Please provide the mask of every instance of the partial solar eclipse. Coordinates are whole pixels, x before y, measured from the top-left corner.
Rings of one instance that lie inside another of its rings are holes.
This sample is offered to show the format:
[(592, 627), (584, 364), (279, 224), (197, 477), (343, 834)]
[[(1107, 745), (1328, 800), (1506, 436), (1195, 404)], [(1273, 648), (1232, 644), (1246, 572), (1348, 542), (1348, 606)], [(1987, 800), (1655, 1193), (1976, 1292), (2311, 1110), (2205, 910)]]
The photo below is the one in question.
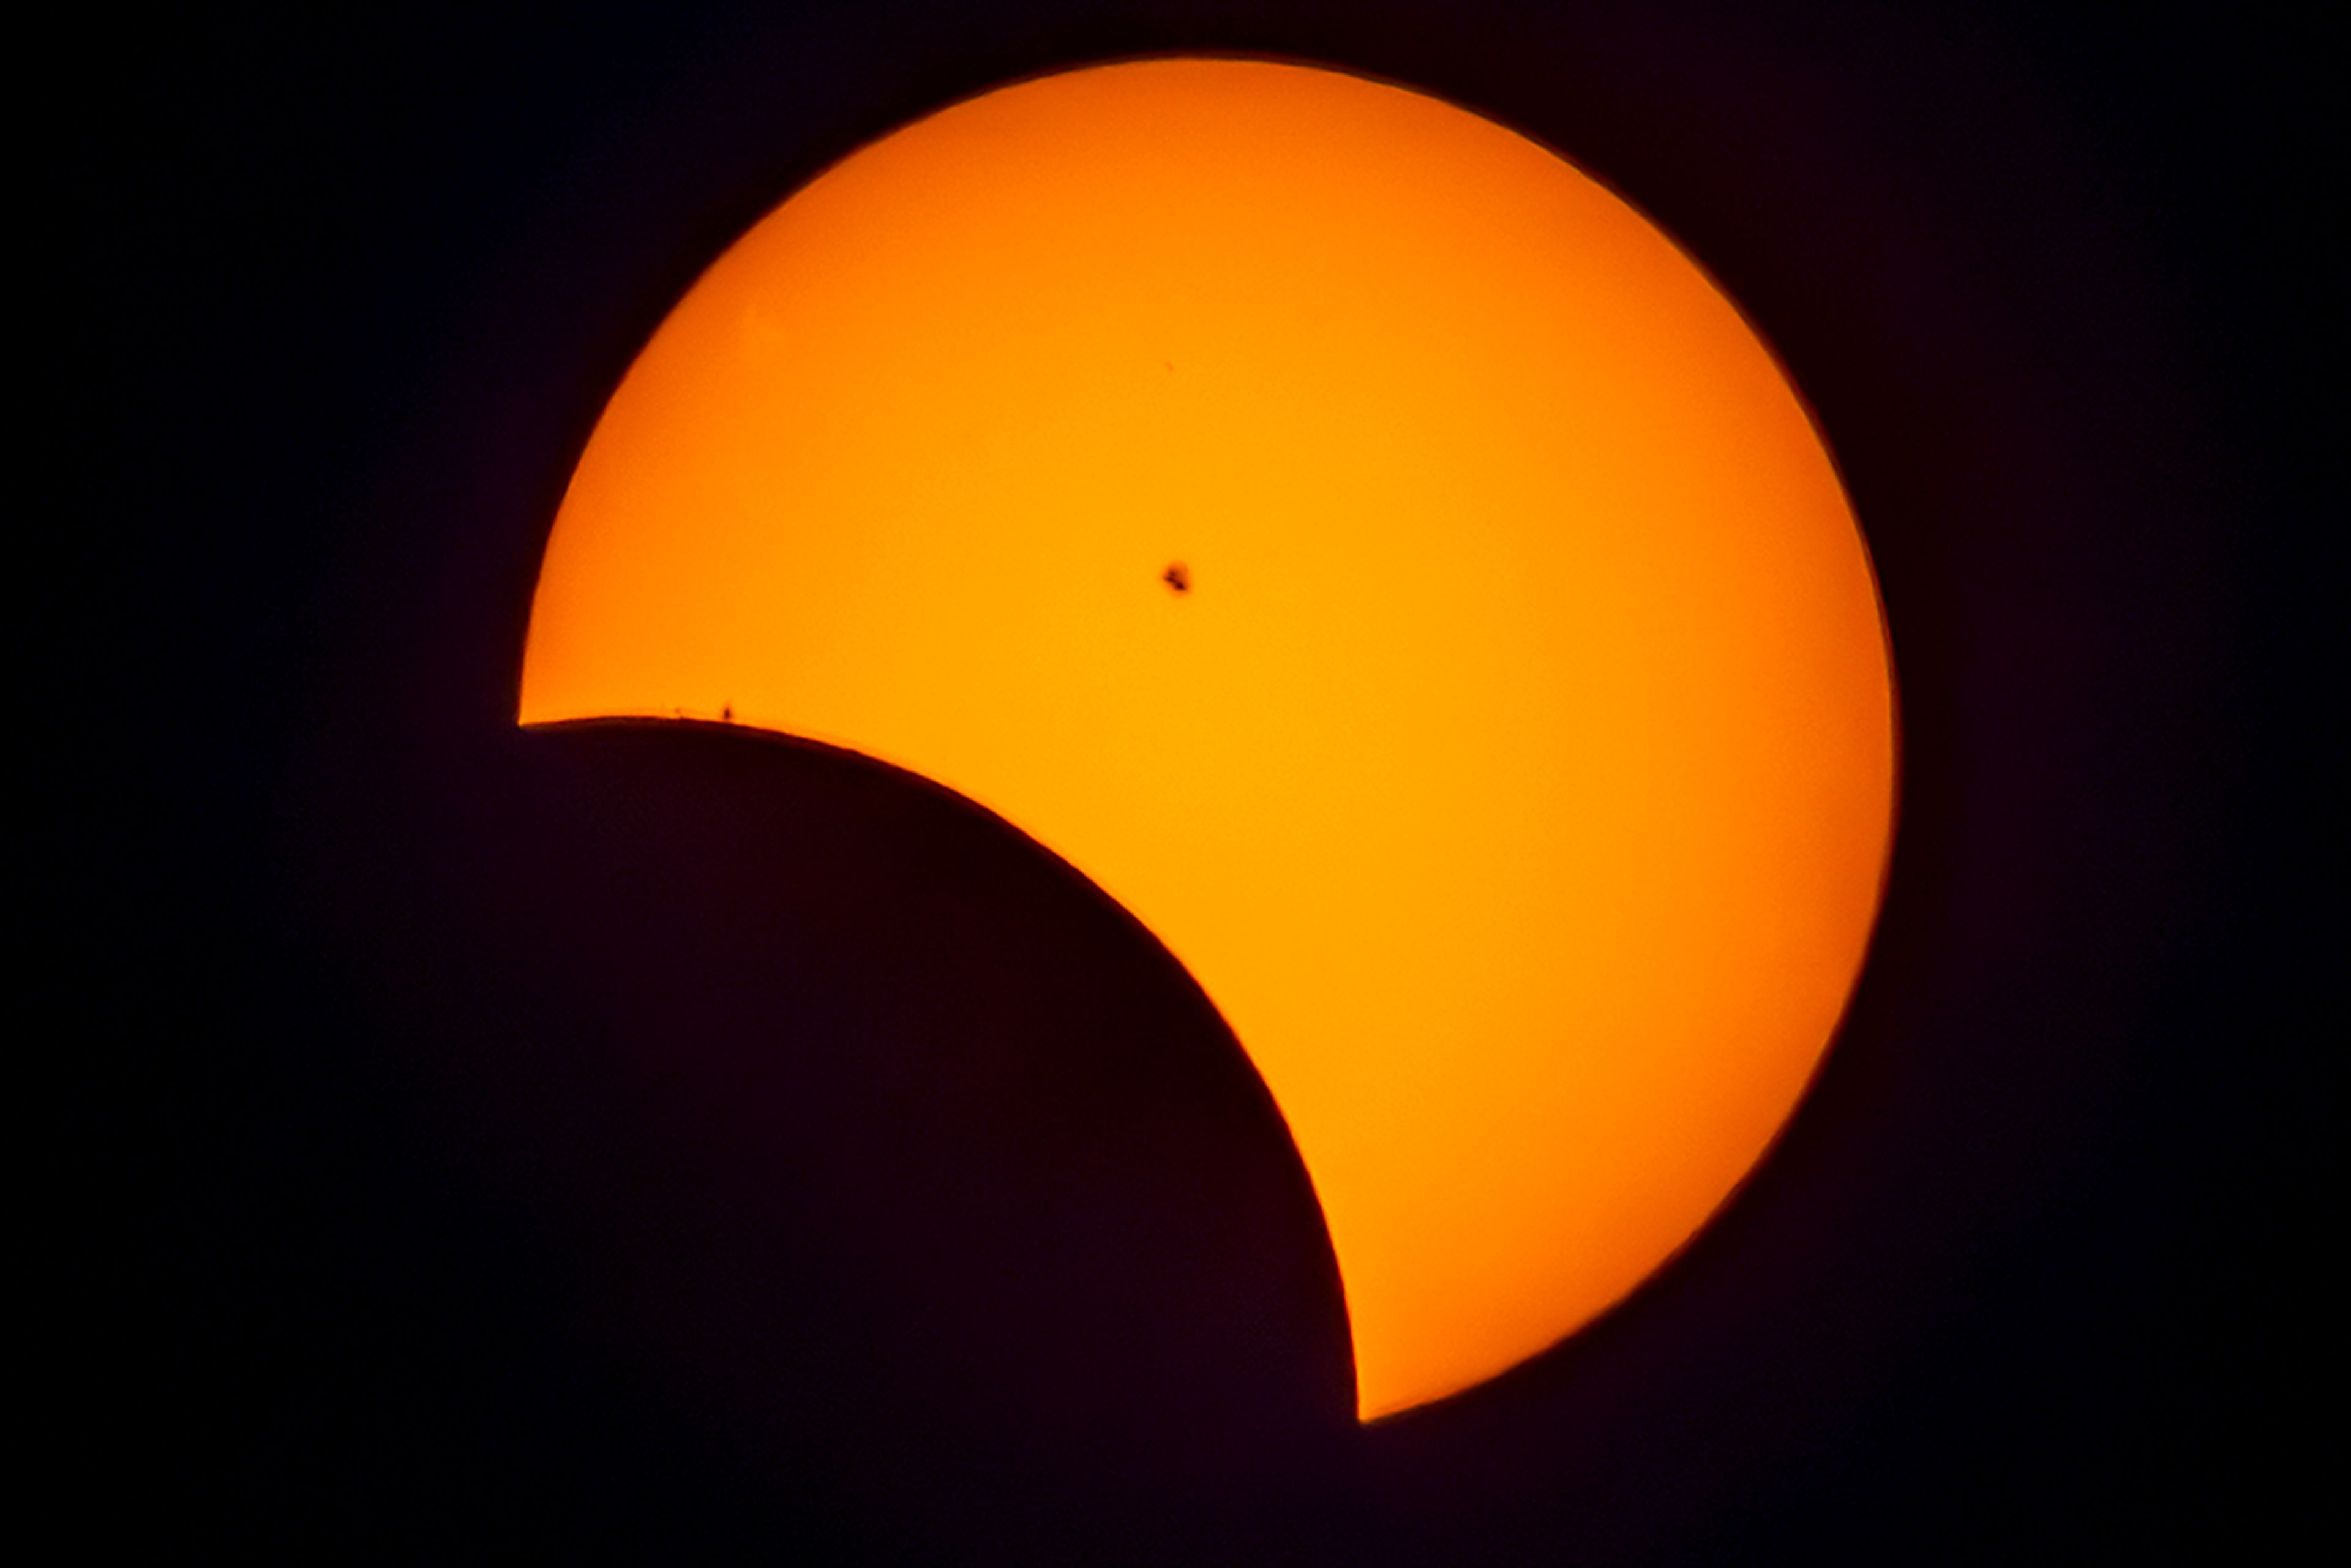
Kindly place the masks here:
[(1859, 974), (1888, 862), (1896, 733), (1886, 635), (1867, 550), (1820, 435), (1776, 360), (1713, 282), (1644, 216), (1550, 151), (1458, 106), (1337, 71), (1260, 61), (1179, 57), (1098, 67), (1019, 83), (941, 110), (847, 157), (765, 217), (700, 278), (641, 353), (593, 432), (556, 519), (534, 600), (519, 695), (523, 724), (631, 716), (726, 720), (848, 747), (933, 779), (992, 810), (1087, 875), (1160, 938), (1223, 1014), (1279, 1104), (1321, 1203), (1342, 1278), (1364, 1419), (1461, 1391), (1547, 1348), (1622, 1299), (1692, 1237), (1760, 1158), (1811, 1081)]

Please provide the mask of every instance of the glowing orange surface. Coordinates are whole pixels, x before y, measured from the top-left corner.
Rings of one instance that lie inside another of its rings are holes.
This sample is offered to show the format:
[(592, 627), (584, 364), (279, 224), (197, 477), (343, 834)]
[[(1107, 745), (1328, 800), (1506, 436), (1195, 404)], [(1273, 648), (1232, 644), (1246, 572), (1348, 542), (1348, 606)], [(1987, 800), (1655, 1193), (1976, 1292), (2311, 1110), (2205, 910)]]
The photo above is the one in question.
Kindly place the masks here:
[(1086, 873), (1161, 937), (1222, 1010), (1277, 1099), (1317, 1189), (1343, 1275), (1366, 1418), (1461, 1390), (1546, 1347), (1623, 1297), (1694, 1233), (1765, 1150), (1812, 1076), (1858, 972), (1878, 900), (1894, 801), (1894, 713), (1881, 612), (1865, 549), (1821, 441), (1774, 360), (1711, 282), (1643, 216), (1549, 152), (1452, 105), (1343, 74), (1270, 63), (1186, 59), (1102, 67), (1016, 85), (940, 112), (855, 153), (766, 217), (701, 278), (635, 362), (590, 442), (557, 519), (537, 592), (521, 688), (522, 721), (682, 713), (820, 738), (922, 772), (999, 812)]

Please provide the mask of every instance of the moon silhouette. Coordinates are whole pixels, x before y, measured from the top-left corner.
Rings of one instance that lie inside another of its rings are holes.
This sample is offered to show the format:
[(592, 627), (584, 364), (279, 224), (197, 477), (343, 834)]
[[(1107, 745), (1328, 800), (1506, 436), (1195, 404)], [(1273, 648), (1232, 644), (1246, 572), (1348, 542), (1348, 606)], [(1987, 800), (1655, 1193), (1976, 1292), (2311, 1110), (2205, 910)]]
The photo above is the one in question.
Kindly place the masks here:
[(1767, 1149), (1816, 1071), (1858, 974), (1880, 898), (1894, 815), (1896, 725), (1886, 629), (1866, 548), (1819, 433), (1776, 360), (1709, 277), (1640, 213), (1547, 149), (1436, 98), (1328, 69), (1245, 59), (1169, 57), (1021, 81), (949, 108), (856, 152), (757, 224), (695, 284), (628, 371), (584, 451), (547, 544), (521, 678), (522, 723), (686, 716), (816, 738), (915, 771), (992, 810), (1090, 877), (1162, 940), (1226, 1018), (1278, 1103), (1323, 1209), (1345, 1292), (1363, 1418), (1452, 1395), (1543, 1350), (1621, 1300), (1701, 1228)]

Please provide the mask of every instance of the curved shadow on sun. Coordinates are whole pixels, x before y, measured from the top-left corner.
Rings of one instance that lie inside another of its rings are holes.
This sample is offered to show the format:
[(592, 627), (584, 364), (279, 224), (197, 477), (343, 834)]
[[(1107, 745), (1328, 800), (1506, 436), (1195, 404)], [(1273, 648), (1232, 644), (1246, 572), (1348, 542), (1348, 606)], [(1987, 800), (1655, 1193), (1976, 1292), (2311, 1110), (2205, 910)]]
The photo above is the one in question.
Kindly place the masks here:
[(1141, 1458), (1277, 1464), (1282, 1445), (1353, 1427), (1353, 1375), (1337, 1264), (1303, 1165), (1267, 1088), (1206, 996), (1150, 932), (1079, 873), (988, 810), (920, 777), (837, 747), (725, 725), (621, 718), (526, 729), (507, 852), (517, 849), (537, 1052), (558, 1054), (591, 1183), (616, 1194), (617, 1250), (634, 1305), (685, 1360), (750, 1397), (820, 1397), (872, 1439), (957, 1458), (1052, 1448)]

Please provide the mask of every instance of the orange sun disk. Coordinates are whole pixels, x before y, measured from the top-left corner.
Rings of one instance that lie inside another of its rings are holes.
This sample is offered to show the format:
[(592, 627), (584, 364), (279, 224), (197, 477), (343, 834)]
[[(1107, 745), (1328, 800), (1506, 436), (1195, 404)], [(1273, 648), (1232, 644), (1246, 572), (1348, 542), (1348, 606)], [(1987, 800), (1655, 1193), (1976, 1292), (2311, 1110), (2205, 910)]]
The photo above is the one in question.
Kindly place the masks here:
[(1091, 877), (1161, 937), (1224, 1014), (1280, 1105), (1322, 1204), (1345, 1291), (1365, 1419), (1462, 1390), (1546, 1348), (1621, 1299), (1695, 1233), (1761, 1155), (1813, 1075), (1862, 964), (1887, 862), (1896, 768), (1891, 665), (1868, 554), (1819, 434), (1779, 365), (1717, 287), (1641, 214), (1551, 152), (1431, 97), (1321, 68), (1224, 58), (1096, 67), (1018, 84), (947, 109), (855, 152), (771, 213), (702, 277), (629, 371), (587, 447), (553, 528), (533, 608), (520, 695), (522, 722), (674, 715), (732, 720), (851, 747), (929, 777), (998, 811)]

